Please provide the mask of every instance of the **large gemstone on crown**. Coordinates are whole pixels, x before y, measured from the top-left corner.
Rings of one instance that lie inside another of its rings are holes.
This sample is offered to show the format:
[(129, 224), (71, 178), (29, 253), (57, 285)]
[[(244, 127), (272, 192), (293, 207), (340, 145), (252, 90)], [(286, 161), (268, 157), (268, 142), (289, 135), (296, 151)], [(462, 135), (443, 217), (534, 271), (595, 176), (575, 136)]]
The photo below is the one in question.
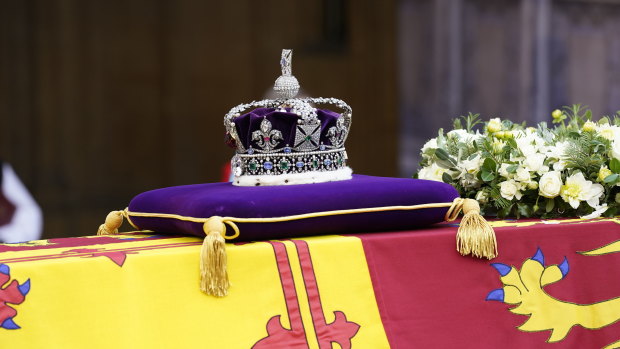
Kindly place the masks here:
[[(233, 120), (241, 143), (244, 149), (251, 148), (259, 152), (285, 152), (285, 148), (291, 148), (295, 151), (314, 151), (319, 149), (321, 143), (328, 146), (337, 145), (332, 143), (328, 134), (328, 130), (337, 126), (337, 120), (342, 116), (334, 111), (317, 109), (318, 123), (300, 123), (301, 116), (288, 112), (278, 111), (274, 108), (257, 108)], [(279, 132), (277, 142), (274, 148), (265, 146), (265, 137), (257, 137), (263, 133), (267, 136), (275, 131)]]

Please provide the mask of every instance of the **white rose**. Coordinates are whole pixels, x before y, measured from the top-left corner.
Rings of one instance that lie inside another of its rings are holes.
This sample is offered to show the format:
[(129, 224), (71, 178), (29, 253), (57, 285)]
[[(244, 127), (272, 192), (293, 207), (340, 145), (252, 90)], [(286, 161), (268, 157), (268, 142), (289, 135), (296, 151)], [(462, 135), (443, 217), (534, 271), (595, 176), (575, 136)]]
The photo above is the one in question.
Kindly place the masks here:
[(514, 179), (517, 181), (524, 182), (529, 182), (531, 178), (530, 179), (530, 174), (528, 170), (526, 168), (520, 167), (516, 170), (516, 171)]
[(516, 182), (511, 179), (500, 183), (500, 193), (502, 197), (508, 200), (511, 200), (516, 197), (518, 201), (522, 197), (522, 193), (520, 192)]
[(539, 195), (548, 198), (554, 198), (558, 196), (560, 192), (562, 184), (561, 174), (557, 171), (551, 171), (546, 173), (540, 178), (538, 186), (539, 188)]
[(446, 169), (439, 166), (435, 163), (433, 162), (431, 165), (423, 168), (418, 172), (418, 178), (423, 179), (437, 181), (443, 182), (442, 178), (443, 174), (446, 170)]

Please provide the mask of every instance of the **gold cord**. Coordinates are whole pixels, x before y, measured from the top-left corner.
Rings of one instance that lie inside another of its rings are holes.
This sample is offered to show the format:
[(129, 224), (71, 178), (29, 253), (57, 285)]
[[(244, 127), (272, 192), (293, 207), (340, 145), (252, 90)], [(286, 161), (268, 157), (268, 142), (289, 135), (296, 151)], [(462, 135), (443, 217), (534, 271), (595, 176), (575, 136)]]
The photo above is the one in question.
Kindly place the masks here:
[[(200, 274), (201, 278), (201, 290), (207, 294), (218, 297), (222, 297), (227, 295), (230, 284), (227, 271), (227, 260), (225, 240), (231, 240), (239, 237), (240, 231), (236, 223), (272, 223), (340, 215), (392, 211), (404, 211), (433, 208), (449, 208), (444, 217), (446, 221), (454, 221), (463, 210), (464, 216), (457, 232), (457, 250), (462, 254), (491, 259), (497, 255), (496, 240), (493, 230), (480, 214), (480, 209), (478, 203), (471, 199), (456, 198), (450, 203), (437, 203), (403, 206), (390, 206), (327, 211), (268, 218), (246, 218), (213, 216), (208, 218), (199, 218), (174, 214), (156, 213), (132, 212), (127, 208), (121, 211), (112, 211), (106, 218), (105, 223), (101, 225), (97, 233), (99, 235), (116, 234), (125, 217), (135, 229), (140, 229), (131, 221), (129, 217), (161, 218), (178, 220), (197, 223), (202, 223), (205, 236), (201, 250)], [(226, 224), (235, 232), (231, 235), (226, 235)]]
[[(392, 206), (365, 208), (337, 210), (317, 212), (279, 217), (255, 218), (221, 217), (222, 222), (232, 228), (235, 234), (231, 235), (222, 235), (227, 240), (235, 239), (240, 235), (240, 231), (238, 227), (235, 223), (272, 223), (289, 221), (321, 217), (341, 215), (378, 212), (393, 211), (402, 211), (433, 208), (439, 208), (450, 207), (444, 218), (448, 221), (453, 221), (457, 217), (463, 206), (464, 199), (458, 198), (451, 203), (437, 203), (403, 206)], [(200, 218), (175, 214), (155, 213), (132, 212), (127, 210), (123, 211), (128, 219), (132, 216), (137, 217), (173, 219), (197, 223), (205, 223), (211, 218)]]

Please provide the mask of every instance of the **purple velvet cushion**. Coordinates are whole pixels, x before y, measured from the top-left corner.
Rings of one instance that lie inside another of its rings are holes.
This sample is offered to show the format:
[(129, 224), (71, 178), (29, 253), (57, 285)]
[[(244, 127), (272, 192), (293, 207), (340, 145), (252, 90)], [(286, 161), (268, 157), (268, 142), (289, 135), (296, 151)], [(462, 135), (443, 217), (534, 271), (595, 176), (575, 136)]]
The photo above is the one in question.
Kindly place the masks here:
[[(424, 180), (354, 175), (352, 180), (313, 184), (274, 186), (238, 187), (228, 183), (213, 183), (182, 186), (159, 189), (139, 194), (129, 204), (129, 212), (163, 213), (202, 218), (207, 218), (215, 215), (242, 218), (254, 218), (277, 217), (317, 212), (349, 209), (451, 202), (459, 195), (452, 186), (444, 183)], [(409, 229), (443, 221), (447, 208), (375, 212), (321, 217), (274, 223), (237, 223), (241, 233), (236, 240), (241, 241), (260, 240), (315, 235), (370, 232)], [(179, 233), (204, 236), (202, 224), (167, 218), (154, 218), (130, 216), (132, 222), (139, 228), (164, 233)], [(226, 235), (232, 235), (230, 227)]]

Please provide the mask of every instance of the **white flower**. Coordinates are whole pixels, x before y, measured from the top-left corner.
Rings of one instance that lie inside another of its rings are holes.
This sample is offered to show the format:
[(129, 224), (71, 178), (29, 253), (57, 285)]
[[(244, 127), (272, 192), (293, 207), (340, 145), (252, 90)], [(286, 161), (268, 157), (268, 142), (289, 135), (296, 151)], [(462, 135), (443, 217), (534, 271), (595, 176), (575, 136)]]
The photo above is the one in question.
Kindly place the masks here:
[(549, 159), (551, 159), (551, 163), (553, 163), (553, 168), (557, 171), (561, 171), (566, 168), (566, 164), (565, 160), (564, 155), (569, 144), (566, 140), (561, 142), (558, 142), (553, 146), (548, 147), (546, 154)]
[(551, 171), (542, 175), (539, 181), (539, 195), (548, 198), (554, 198), (558, 196), (560, 192), (562, 184), (561, 173), (557, 171)]
[(455, 129), (457, 130), (452, 130), (450, 131), (446, 134), (447, 138), (452, 139), (456, 139), (461, 142), (469, 144), (476, 140), (483, 137), (477, 130), (475, 134), (474, 133), (470, 133), (463, 129)]
[(437, 142), (437, 138), (433, 138), (431, 139), (425, 143), (421, 150), (422, 153), (426, 153), (427, 152), (431, 149), (437, 149), (438, 147)]
[(465, 139), (469, 138), (470, 135), (466, 130), (462, 129), (456, 129), (450, 131), (446, 134), (447, 138), (453, 139), (454, 138), (461, 139)]
[(535, 129), (533, 130), (528, 128), (527, 130), (523, 131), (517, 132), (515, 137), (515, 141), (520, 152), (526, 157), (536, 153), (542, 152), (546, 149), (545, 141), (536, 133)]
[(516, 181), (528, 183), (531, 179), (529, 171), (526, 168), (520, 167), (518, 168), (517, 169), (514, 178)]
[(536, 153), (536, 149), (534, 145), (528, 142), (527, 143), (527, 139), (521, 139), (521, 141), (520, 142), (518, 138), (517, 140), (517, 145), (519, 150), (522, 154), (526, 158), (531, 155)]
[(512, 165), (506, 163), (502, 163), (498, 171), (501, 177), (510, 178), (512, 177), (512, 174), (507, 171), (507, 168)]
[(611, 145), (610, 153), (611, 157), (615, 158), (620, 160), (620, 139), (619, 139), (612, 142)]
[(600, 217), (608, 208), (608, 206), (606, 203), (602, 205), (595, 208), (595, 210), (591, 213), (587, 215), (582, 216), (579, 218), (586, 219), (592, 219)]
[(483, 163), (483, 161), (482, 157), (478, 154), (475, 154), (477, 155), (473, 158), (469, 160), (462, 160), (458, 165), (458, 167), (462, 172), (467, 173), (474, 175), (478, 173)]
[(500, 193), (502, 197), (508, 200), (513, 200), (511, 199), (516, 198), (518, 200), (522, 197), (522, 193), (519, 190), (519, 188), (517, 184), (514, 180), (510, 179), (508, 180), (500, 183)]
[(446, 169), (439, 166), (435, 163), (433, 162), (430, 166), (424, 167), (418, 172), (418, 178), (423, 179), (437, 181), (443, 181), (442, 178), (443, 174), (446, 170)]
[(565, 169), (567, 164), (565, 160), (563, 159), (561, 159), (553, 164), (553, 169), (556, 171), (561, 171)]
[(494, 119), (490, 119), (487, 125), (487, 128), (488, 132), (493, 133), (500, 131), (502, 128), (502, 124), (500, 118), (492, 118)]
[(596, 126), (596, 130), (599, 136), (600, 136), (611, 141), (618, 140), (620, 140), (620, 127), (613, 125), (605, 124), (600, 125)]
[(478, 191), (475, 197), (475, 200), (479, 202), (480, 204), (484, 204), (488, 202), (489, 196), (487, 192), (483, 190), (479, 190), (481, 191)]
[(541, 173), (541, 172), (545, 172), (544, 163), (546, 157), (544, 154), (538, 153), (533, 153), (528, 155), (527, 155), (524, 160), (524, 164), (525, 166), (529, 171)]
[(602, 195), (604, 191), (603, 185), (593, 183), (593, 182), (586, 180), (581, 172), (575, 174), (568, 177), (565, 184), (561, 187), (560, 194), (563, 200), (576, 210), (579, 206), (581, 201), (585, 201), (592, 207), (598, 207), (599, 203), (599, 199)]

